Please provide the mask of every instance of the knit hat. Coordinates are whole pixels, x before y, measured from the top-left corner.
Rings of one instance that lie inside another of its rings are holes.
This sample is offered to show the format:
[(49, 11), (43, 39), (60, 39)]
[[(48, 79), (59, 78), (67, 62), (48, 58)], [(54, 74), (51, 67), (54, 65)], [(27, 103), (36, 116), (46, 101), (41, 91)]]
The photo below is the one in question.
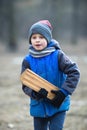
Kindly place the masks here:
[(34, 34), (38, 33), (44, 36), (49, 44), (50, 40), (51, 42), (52, 36), (52, 27), (51, 23), (47, 20), (43, 20), (39, 21), (31, 26), (30, 30), (29, 31), (29, 41), (31, 44), (31, 36)]

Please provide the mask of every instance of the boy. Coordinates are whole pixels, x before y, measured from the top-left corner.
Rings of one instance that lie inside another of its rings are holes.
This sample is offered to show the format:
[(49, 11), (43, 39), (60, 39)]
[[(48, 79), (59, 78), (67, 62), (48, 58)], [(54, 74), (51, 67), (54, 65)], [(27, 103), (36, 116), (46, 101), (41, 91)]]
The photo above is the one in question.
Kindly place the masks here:
[(47, 97), (48, 92), (44, 89), (42, 89), (38, 92), (36, 92), (33, 90), (24, 85), (22, 86), (23, 92), (29, 96), (30, 96), (30, 113), (34, 120), (34, 130), (47, 130), (49, 127), (49, 130), (62, 130), (66, 114), (66, 111), (69, 110), (70, 102), (70, 96), (75, 90), (79, 81), (80, 76), (80, 72), (75, 62), (74, 64), (64, 53), (60, 48), (58, 42), (52, 38), (52, 27), (51, 23), (47, 20), (42, 20), (32, 25), (29, 31), (29, 44), (30, 42), (29, 50), (29, 54), (26, 56), (25, 57), (22, 63), (22, 69), (21, 73), (26, 69), (28, 68), (35, 72), (37, 74), (42, 77), (56, 86), (60, 88), (60, 90), (51, 92), (55, 94), (55, 96), (52, 100), (48, 100)]

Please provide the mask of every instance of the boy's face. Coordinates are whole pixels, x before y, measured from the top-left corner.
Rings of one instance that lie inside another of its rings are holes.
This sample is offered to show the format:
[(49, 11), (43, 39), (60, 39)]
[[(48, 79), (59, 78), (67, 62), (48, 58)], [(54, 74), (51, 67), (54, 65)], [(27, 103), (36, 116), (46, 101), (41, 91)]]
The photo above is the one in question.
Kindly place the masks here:
[(34, 48), (35, 49), (39, 51), (40, 51), (47, 47), (47, 40), (40, 34), (33, 34), (31, 37), (31, 41), (32, 45)]

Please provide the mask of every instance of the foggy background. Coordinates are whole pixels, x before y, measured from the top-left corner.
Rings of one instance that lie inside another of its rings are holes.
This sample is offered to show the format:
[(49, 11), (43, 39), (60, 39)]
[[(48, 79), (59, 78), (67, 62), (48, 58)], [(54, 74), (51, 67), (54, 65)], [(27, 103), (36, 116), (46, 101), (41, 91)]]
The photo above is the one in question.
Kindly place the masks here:
[(87, 1), (85, 0), (44, 0), (0, 0), (0, 42), (6, 45), (11, 49), (16, 50), (14, 49), (18, 49), (17, 46), (19, 42), (19, 40), (28, 38), (28, 30), (32, 24), (40, 20), (44, 19), (48, 19), (51, 23), (53, 27), (53, 37), (59, 41), (60, 41), (61, 44), (69, 43), (70, 44), (76, 44), (82, 39), (87, 39)]

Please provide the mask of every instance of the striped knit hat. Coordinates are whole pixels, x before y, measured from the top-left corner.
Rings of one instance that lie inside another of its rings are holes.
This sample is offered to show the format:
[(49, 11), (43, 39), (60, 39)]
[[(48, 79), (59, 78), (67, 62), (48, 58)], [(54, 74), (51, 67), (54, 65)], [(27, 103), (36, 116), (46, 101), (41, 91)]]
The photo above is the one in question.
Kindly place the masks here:
[(51, 42), (52, 36), (52, 27), (51, 23), (47, 20), (43, 20), (39, 21), (31, 26), (31, 27), (29, 31), (29, 42), (31, 45), (31, 36), (34, 34), (38, 33), (44, 36), (49, 44), (50, 40)]

